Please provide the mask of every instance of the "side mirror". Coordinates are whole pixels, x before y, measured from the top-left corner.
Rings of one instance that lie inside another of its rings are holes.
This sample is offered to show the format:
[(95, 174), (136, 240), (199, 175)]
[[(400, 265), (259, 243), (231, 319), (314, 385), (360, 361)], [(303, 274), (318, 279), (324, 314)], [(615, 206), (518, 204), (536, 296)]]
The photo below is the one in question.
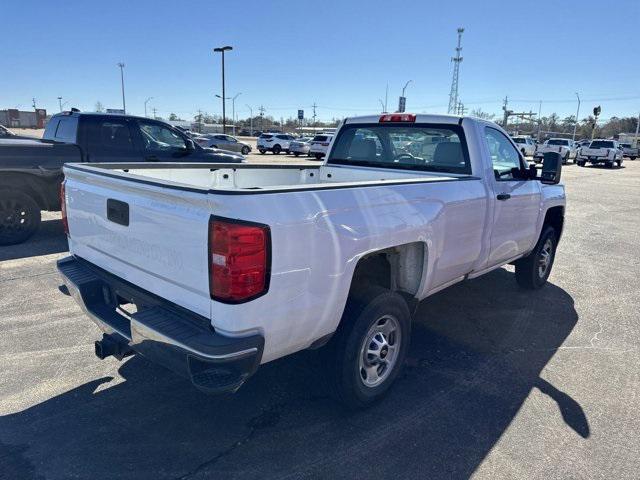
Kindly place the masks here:
[(559, 152), (545, 152), (543, 158), (543, 163), (541, 177), (540, 179), (543, 184), (557, 184), (560, 182), (562, 165), (562, 158)]
[(191, 139), (186, 139), (185, 143), (186, 145), (187, 150), (192, 151), (190, 150), (195, 150), (195, 144), (193, 140)]

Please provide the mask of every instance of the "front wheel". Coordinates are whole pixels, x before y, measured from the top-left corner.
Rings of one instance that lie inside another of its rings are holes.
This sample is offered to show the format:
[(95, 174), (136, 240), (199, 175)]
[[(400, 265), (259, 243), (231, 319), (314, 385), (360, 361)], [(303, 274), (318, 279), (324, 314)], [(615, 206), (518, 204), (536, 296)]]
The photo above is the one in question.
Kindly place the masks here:
[(14, 190), (0, 190), (0, 245), (9, 245), (21, 243), (29, 238), (37, 231), (41, 221), (41, 215), (40, 208), (32, 197), (20, 191)]
[(276, 155), (280, 154), (280, 153), (282, 150), (280, 145), (275, 145), (272, 150), (272, 153)]
[(294, 156), (297, 157), (300, 155), (299, 152), (294, 152)]
[(246, 146), (244, 146), (243, 148), (242, 146), (241, 153), (244, 155), (248, 155), (250, 152), (250, 148)]
[(261, 154), (265, 154), (266, 152), (266, 150), (264, 149), (259, 149), (259, 153)]
[(554, 228), (549, 226), (544, 229), (533, 251), (527, 256), (515, 262), (515, 274), (517, 283), (523, 288), (533, 290), (538, 289), (544, 286), (549, 276), (554, 262), (557, 243), (557, 236)]
[(321, 153), (317, 153), (316, 155), (315, 153), (315, 157), (317, 160), (321, 160), (323, 156)]
[(577, 161), (576, 164), (581, 167), (584, 167), (585, 166), (585, 162), (583, 161)]
[(370, 287), (367, 291), (357, 296), (350, 295), (340, 325), (335, 335), (325, 349), (324, 353), (333, 392), (349, 408), (362, 408), (370, 405), (384, 396), (398, 375), (404, 362), (409, 344), (411, 328), (411, 315), (406, 302), (403, 297), (382, 287)]

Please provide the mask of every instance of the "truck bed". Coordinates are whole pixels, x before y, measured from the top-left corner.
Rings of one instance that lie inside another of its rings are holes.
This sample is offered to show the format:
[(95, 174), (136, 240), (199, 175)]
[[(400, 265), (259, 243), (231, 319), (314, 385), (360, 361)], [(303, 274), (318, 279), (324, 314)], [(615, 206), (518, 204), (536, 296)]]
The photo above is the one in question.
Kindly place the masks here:
[(173, 163), (141, 164), (116, 164), (66, 165), (68, 169), (87, 172), (134, 182), (152, 184), (166, 187), (197, 191), (210, 191), (221, 194), (240, 194), (281, 192), (325, 188), (337, 188), (404, 183), (416, 183), (430, 181), (446, 181), (472, 179), (470, 175), (445, 174), (431, 172), (394, 170), (379, 168), (331, 165), (311, 165), (304, 163), (280, 165), (267, 163), (261, 164), (179, 164)]

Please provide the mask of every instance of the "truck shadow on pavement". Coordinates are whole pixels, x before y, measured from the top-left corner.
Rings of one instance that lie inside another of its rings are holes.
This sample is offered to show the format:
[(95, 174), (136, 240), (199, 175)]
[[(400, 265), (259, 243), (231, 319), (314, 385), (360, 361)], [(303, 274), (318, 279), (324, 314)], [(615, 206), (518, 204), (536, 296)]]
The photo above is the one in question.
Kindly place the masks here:
[(68, 247), (67, 239), (60, 219), (42, 220), (39, 229), (34, 236), (22, 243), (16, 245), (4, 246), (0, 246), (0, 261), (11, 260), (44, 255), (59, 253), (67, 251)]
[(253, 378), (234, 395), (210, 397), (197, 392), (188, 382), (136, 356), (119, 366), (119, 378), (102, 377), (20, 412), (0, 418), (0, 471), (12, 478), (138, 478), (369, 478), (375, 473), (376, 478), (468, 478), (480, 465), (535, 388), (554, 401), (545, 421), (557, 429), (570, 428), (583, 438), (590, 437), (589, 425), (581, 406), (558, 387), (541, 378), (541, 371), (567, 338), (578, 320), (571, 296), (552, 283), (536, 293), (519, 290), (511, 273), (502, 268), (479, 279), (459, 284), (424, 301), (418, 309), (407, 366), (388, 396), (368, 411), (348, 412), (326, 395), (321, 376), (323, 365), (318, 352), (307, 351), (263, 366)]

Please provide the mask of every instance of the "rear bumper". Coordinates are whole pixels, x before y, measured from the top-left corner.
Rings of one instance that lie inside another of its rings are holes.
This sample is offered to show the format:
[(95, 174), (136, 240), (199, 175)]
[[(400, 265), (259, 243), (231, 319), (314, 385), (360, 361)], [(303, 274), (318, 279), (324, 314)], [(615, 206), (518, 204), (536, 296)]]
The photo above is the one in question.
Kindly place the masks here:
[[(78, 257), (70, 256), (58, 261), (57, 266), (63, 282), (70, 294), (87, 314), (110, 339), (156, 363), (161, 365), (190, 380), (196, 388), (207, 393), (220, 393), (237, 390), (256, 370), (262, 357), (264, 338), (259, 335), (237, 338), (226, 337), (215, 332), (207, 319), (168, 302), (119, 278)], [(136, 313), (127, 314), (118, 306), (131, 302), (137, 306)]]

